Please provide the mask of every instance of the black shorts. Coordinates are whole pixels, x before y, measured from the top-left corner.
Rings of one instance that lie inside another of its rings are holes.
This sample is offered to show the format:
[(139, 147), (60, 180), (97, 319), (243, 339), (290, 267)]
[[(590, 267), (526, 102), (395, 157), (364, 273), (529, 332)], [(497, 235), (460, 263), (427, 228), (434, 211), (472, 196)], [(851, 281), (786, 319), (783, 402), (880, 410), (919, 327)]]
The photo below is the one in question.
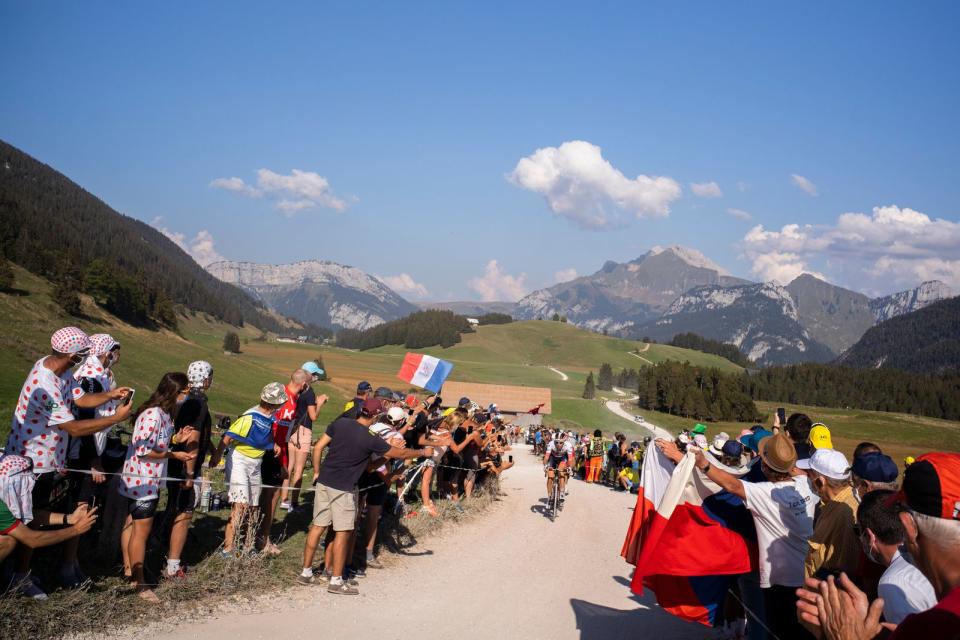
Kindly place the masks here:
[(168, 506), (176, 513), (191, 513), (195, 510), (196, 502), (196, 494), (193, 488), (184, 488), (180, 482), (168, 482)]
[(263, 455), (261, 469), (262, 485), (280, 486), (283, 478), (282, 476), (283, 470), (278, 459), (275, 455), (273, 451), (268, 451)]
[(153, 518), (157, 510), (159, 499), (149, 499), (151, 500), (127, 498), (127, 509), (129, 514), (133, 520), (140, 520)]
[(551, 455), (548, 460), (548, 466), (552, 469), (558, 469), (560, 464), (569, 461), (567, 456), (558, 457)]
[(378, 473), (372, 472), (365, 472), (358, 481), (358, 487), (362, 494), (365, 498), (368, 505), (373, 506), (383, 506), (386, 500), (389, 490), (384, 480)]
[(76, 489), (70, 475), (54, 471), (36, 475), (36, 482), (32, 491), (32, 502), (34, 511), (46, 511), (60, 513), (72, 513), (75, 507), (75, 501)]

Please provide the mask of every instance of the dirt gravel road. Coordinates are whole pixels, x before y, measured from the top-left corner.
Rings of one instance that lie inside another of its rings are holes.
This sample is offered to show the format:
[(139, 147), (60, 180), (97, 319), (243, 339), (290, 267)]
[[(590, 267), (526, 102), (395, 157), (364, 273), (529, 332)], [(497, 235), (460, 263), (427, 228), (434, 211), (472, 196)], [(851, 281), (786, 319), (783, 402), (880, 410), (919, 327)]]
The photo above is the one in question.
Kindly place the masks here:
[(709, 630), (681, 621), (658, 609), (648, 593), (639, 599), (628, 591), (630, 567), (618, 556), (635, 498), (601, 486), (572, 481), (566, 508), (553, 523), (543, 513), (546, 488), (541, 465), (525, 445), (514, 451), (518, 464), (506, 474), (502, 487), (505, 496), (490, 511), (416, 546), (409, 557), (395, 557), (384, 570), (372, 570), (360, 582), (361, 596), (332, 596), (321, 586), (299, 587), (261, 603), (260, 612), (230, 615), (151, 633), (152, 638), (222, 640), (256, 639), (283, 640), (330, 638), (425, 639), (494, 638), (613, 640), (624, 638), (705, 638)]

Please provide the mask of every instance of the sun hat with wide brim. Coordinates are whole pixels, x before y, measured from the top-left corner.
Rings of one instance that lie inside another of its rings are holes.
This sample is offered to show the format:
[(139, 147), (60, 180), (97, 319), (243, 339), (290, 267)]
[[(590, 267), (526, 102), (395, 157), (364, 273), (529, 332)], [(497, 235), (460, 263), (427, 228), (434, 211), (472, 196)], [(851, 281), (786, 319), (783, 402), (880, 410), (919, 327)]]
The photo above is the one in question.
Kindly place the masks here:
[(780, 473), (787, 473), (795, 466), (797, 459), (797, 453), (792, 441), (786, 434), (781, 433), (763, 438), (759, 443), (759, 453), (762, 460), (773, 470)]

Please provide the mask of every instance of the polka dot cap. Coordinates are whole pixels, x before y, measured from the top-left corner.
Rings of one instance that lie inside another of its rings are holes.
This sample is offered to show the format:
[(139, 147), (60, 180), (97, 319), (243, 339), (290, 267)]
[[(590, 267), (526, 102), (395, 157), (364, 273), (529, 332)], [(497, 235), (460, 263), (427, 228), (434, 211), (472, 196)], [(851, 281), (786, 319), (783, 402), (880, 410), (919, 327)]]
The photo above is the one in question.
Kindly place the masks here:
[(54, 351), (63, 354), (74, 354), (91, 349), (90, 339), (83, 331), (76, 327), (65, 327), (54, 333), (51, 338), (51, 345)]
[(103, 355), (110, 352), (115, 346), (119, 346), (119, 344), (113, 337), (108, 334), (94, 334), (89, 337), (89, 340), (91, 348), (90, 355), (97, 356)]
[(213, 371), (212, 365), (208, 362), (204, 361), (194, 361), (188, 366), (187, 373), (188, 380), (191, 387), (201, 387), (206, 380), (212, 375)]

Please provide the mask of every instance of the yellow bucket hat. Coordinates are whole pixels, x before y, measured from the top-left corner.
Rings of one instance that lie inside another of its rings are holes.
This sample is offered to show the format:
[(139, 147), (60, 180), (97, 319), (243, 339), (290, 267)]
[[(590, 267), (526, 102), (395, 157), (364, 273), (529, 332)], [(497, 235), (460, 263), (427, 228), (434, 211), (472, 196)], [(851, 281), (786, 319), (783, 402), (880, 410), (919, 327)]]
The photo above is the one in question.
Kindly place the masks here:
[(811, 428), (809, 435), (810, 442), (815, 449), (833, 449), (832, 441), (830, 431), (827, 426), (822, 423), (816, 423)]

